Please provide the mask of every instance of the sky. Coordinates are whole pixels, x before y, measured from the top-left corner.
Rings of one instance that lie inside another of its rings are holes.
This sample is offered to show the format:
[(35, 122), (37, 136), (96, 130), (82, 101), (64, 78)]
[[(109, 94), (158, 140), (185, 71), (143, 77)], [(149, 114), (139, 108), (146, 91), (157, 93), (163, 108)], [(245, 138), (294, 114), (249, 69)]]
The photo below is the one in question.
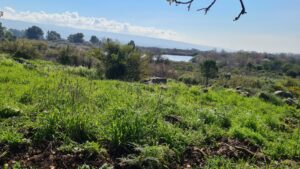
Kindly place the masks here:
[(4, 11), (4, 16), (2, 19), (54, 25), (75, 28), (105, 32), (110, 32), (134, 35), (178, 41), (201, 45), (211, 46), (231, 50), (240, 50), (279, 53), (279, 52), (296, 53), (300, 53), (300, 0), (244, 0), (246, 5), (247, 15), (242, 16), (239, 21), (233, 23), (233, 20), (240, 11), (240, 7), (239, 0), (219, 0), (206, 16), (201, 12), (197, 12), (197, 9), (207, 6), (212, 0), (196, 0), (189, 12), (185, 6), (169, 5), (166, 0), (25, 0), (0, 0), (0, 10)]

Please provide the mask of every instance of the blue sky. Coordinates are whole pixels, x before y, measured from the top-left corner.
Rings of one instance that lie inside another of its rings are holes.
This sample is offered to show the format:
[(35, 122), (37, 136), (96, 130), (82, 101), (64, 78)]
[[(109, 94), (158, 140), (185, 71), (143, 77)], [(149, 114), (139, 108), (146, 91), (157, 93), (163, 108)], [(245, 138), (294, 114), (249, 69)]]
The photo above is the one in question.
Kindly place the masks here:
[[(51, 24), (61, 24), (67, 20), (58, 23), (53, 21), (54, 13), (56, 17), (62, 17), (66, 15), (72, 15), (65, 12), (68, 11), (78, 19), (69, 23), (69, 21), (67, 26), (78, 26), (83, 29), (91, 29), (110, 32), (125, 33), (144, 36), (188, 42), (196, 44), (212, 46), (228, 49), (243, 50), (249, 50), (273, 52), (289, 52), (300, 53), (300, 0), (245, 0), (248, 14), (244, 16), (237, 22), (233, 22), (233, 18), (239, 13), (240, 8), (238, 0), (218, 0), (216, 4), (206, 16), (195, 10), (208, 4), (211, 0), (199, 0), (199, 2), (194, 4), (189, 13), (184, 6), (171, 6), (164, 0), (25, 0), (1, 0), (0, 9), (5, 11), (8, 6), (11, 12), (7, 19), (37, 22), (41, 22)], [(96, 18), (102, 18), (96, 26), (92, 24), (81, 21), (89, 19), (94, 23)], [(37, 17), (33, 18), (28, 16), (23, 18), (22, 17), (26, 11), (28, 15)]]

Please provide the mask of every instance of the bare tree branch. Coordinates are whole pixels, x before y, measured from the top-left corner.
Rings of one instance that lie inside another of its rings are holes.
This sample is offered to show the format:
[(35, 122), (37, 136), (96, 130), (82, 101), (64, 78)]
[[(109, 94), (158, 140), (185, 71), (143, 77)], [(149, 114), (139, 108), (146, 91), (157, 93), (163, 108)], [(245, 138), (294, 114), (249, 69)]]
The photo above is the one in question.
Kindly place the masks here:
[(199, 9), (196, 11), (199, 11), (204, 10), (206, 15), (210, 9), (216, 2), (216, 0), (213, 0), (212, 2), (208, 7)]
[(243, 0), (240, 0), (241, 6), (242, 9), (240, 13), (234, 20), (235, 21), (239, 20), (241, 16), (247, 13), (245, 8)]
[[(194, 1), (197, 1), (195, 0), (189, 0), (185, 1), (179, 0), (167, 0), (171, 3), (169, 4), (175, 3), (177, 5), (187, 5), (188, 10), (190, 10), (192, 5)], [(247, 13), (246, 10), (243, 0), (239, 0), (241, 5), (241, 10), (238, 16), (236, 17), (235, 17), (234, 21), (235, 21), (239, 20), (241, 16)], [(217, 0), (212, 0), (211, 4), (208, 6), (204, 8), (199, 9), (196, 11), (201, 11), (203, 10), (206, 15), (209, 11), (215, 4)]]

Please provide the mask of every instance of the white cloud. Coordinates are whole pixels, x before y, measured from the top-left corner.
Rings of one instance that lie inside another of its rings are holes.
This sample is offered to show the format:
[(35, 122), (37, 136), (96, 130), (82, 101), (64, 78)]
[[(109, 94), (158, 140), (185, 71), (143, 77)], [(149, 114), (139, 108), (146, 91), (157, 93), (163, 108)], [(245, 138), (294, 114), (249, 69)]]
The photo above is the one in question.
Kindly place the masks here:
[(81, 16), (76, 12), (71, 12), (67, 11), (62, 13), (47, 13), (43, 11), (37, 12), (25, 11), (17, 11), (10, 7), (4, 7), (4, 14), (3, 18), (10, 20), (22, 21), (35, 23), (50, 24), (67, 27), (82, 29), (99, 31), (120, 33), (143, 36), (155, 38), (166, 39), (171, 40), (182, 41), (183, 40), (177, 32), (170, 30), (158, 29), (158, 28), (133, 25), (129, 23), (120, 22), (104, 18), (88, 17)]

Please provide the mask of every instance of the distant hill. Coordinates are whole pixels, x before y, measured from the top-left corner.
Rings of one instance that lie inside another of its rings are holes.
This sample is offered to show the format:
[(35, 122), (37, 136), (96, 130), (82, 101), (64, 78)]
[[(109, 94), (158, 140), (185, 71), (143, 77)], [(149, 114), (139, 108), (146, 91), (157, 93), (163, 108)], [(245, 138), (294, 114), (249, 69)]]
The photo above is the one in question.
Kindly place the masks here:
[(86, 40), (90, 40), (89, 39), (91, 35), (95, 35), (99, 37), (100, 38), (109, 38), (120, 41), (120, 42), (125, 43), (133, 39), (138, 46), (152, 47), (167, 48), (188, 49), (209, 50), (216, 49), (213, 47), (205, 46), (186, 43), (169, 40), (139, 36), (130, 35), (114, 33), (107, 32), (103, 32), (88, 30), (77, 29), (73, 28), (50, 25), (45, 24), (31, 23), (19, 21), (5, 20), (1, 20), (1, 21), (5, 27), (15, 29), (23, 30), (33, 25), (36, 25), (40, 27), (46, 32), (49, 30), (54, 30), (58, 32), (62, 35), (63, 38), (65, 38), (70, 34), (80, 32), (84, 33), (85, 35)]

